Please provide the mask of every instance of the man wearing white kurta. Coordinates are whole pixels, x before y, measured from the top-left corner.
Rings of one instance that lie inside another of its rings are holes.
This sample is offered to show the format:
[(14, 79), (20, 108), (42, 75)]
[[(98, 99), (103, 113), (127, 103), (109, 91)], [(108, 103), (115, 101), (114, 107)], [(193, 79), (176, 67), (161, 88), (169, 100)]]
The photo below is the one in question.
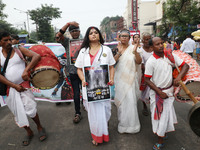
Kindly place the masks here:
[[(174, 89), (172, 85), (173, 83), (172, 71), (172, 67), (175, 64), (171, 62), (165, 54), (164, 56), (164, 47), (162, 41), (159, 37), (156, 37), (152, 39), (151, 47), (152, 47), (154, 52), (152, 56), (148, 59), (145, 68), (145, 80), (149, 87), (151, 88), (150, 93), (150, 102), (151, 116), (153, 132), (158, 135), (158, 142), (155, 146), (154, 144), (154, 149), (158, 148), (163, 146), (163, 138), (167, 132), (175, 131), (174, 124), (178, 122), (177, 121), (176, 114), (175, 113), (173, 104), (174, 100), (173, 91)], [(181, 79), (186, 73), (189, 67), (188, 66), (185, 62), (175, 55), (173, 54), (174, 59), (177, 66), (183, 66), (181, 71), (177, 78), (173, 81), (176, 86)], [(157, 108), (156, 97), (157, 94), (161, 99), (165, 100), (163, 102), (163, 109), (161, 113), (161, 115), (159, 119), (155, 119), (155, 108)]]
[(181, 47), (180, 50), (186, 53), (187, 53), (193, 57), (193, 53), (195, 49), (195, 42), (192, 38), (191, 40), (191, 35), (190, 34), (186, 36), (188, 37), (183, 41), (183, 43)]

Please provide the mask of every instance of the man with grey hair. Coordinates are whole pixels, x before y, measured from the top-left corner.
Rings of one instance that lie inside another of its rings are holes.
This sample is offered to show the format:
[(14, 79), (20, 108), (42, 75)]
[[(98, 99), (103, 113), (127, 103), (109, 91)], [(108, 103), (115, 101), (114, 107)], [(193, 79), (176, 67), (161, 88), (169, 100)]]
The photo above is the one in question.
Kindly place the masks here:
[(142, 49), (142, 80), (140, 88), (141, 92), (142, 91), (141, 95), (141, 99), (143, 103), (143, 112), (142, 110), (143, 115), (148, 116), (149, 114), (147, 107), (147, 105), (145, 104), (149, 103), (149, 92), (150, 88), (148, 87), (144, 81), (144, 75), (145, 69), (145, 65), (148, 59), (152, 54), (152, 49), (150, 49), (149, 42), (149, 41), (151, 38), (151, 34), (147, 32), (143, 32), (145, 33), (142, 33), (142, 41), (143, 45), (141, 49)]

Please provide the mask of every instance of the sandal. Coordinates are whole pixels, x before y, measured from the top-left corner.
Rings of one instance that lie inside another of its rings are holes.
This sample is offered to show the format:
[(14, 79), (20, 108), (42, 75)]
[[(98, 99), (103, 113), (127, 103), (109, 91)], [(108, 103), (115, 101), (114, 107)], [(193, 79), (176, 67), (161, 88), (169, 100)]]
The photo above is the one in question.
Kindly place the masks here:
[(22, 143), (23, 146), (28, 146), (30, 143), (34, 135), (29, 136), (27, 135), (26, 135), (23, 140)]
[(74, 119), (73, 120), (74, 123), (79, 123), (82, 118), (80, 114), (76, 114)]
[(162, 147), (164, 147), (164, 143), (160, 144), (156, 143), (153, 147), (153, 150), (161, 150)]
[(47, 137), (46, 132), (44, 128), (43, 127), (41, 131), (37, 131), (39, 132), (39, 139), (41, 142), (45, 140)]

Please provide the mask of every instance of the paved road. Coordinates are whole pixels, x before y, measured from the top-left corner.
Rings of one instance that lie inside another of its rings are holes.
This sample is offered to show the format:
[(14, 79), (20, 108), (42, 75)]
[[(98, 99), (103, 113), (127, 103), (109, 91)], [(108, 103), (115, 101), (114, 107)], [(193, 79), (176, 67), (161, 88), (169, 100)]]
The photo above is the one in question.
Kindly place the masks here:
[[(25, 133), (24, 129), (18, 128), (14, 122), (13, 117), (7, 107), (0, 108), (0, 150), (21, 150), (19, 149), (28, 150), (90, 150), (94, 149), (109, 150), (151, 150), (153, 145), (157, 140), (156, 136), (152, 132), (151, 125), (150, 116), (143, 116), (141, 112), (142, 108), (141, 102), (138, 103), (138, 108), (140, 120), (142, 128), (140, 133), (136, 134), (119, 134), (117, 131), (117, 123), (118, 125), (116, 107), (112, 104), (112, 114), (110, 122), (109, 130), (110, 134), (110, 140), (108, 143), (104, 143), (96, 147), (91, 144), (92, 139), (90, 135), (88, 121), (86, 112), (82, 110), (83, 117), (82, 121), (78, 124), (73, 124), (72, 120), (73, 118), (74, 109), (73, 103), (70, 105), (63, 104), (60, 106), (56, 106), (55, 104), (47, 102), (38, 102), (38, 111), (42, 123), (48, 133), (48, 139), (43, 142), (39, 142), (38, 136), (35, 124), (30, 119), (30, 123), (35, 135), (29, 146), (25, 147), (21, 146), (21, 141)], [(176, 126), (176, 131), (168, 134), (168, 138), (165, 142), (166, 144), (163, 150), (199, 150), (200, 146), (200, 138), (195, 135), (191, 130), (187, 122), (187, 116), (191, 106), (190, 104), (175, 102), (175, 107), (177, 115), (178, 121), (179, 122)]]

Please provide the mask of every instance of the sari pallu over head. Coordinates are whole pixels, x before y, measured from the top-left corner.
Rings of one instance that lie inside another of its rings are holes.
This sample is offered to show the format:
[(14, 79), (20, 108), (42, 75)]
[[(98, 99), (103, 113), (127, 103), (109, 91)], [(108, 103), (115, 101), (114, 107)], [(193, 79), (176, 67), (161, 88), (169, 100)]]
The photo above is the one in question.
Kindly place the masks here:
[[(134, 47), (133, 45), (129, 45), (129, 46), (124, 52), (119, 59), (115, 67), (115, 75), (114, 79), (115, 83), (115, 103), (118, 108), (124, 99), (131, 86), (135, 85), (136, 92), (137, 98), (141, 97), (140, 96), (139, 85), (141, 78), (141, 65), (136, 64), (135, 61), (135, 55), (133, 52)], [(141, 50), (139, 49), (136, 50), (138, 51), (136, 52), (141, 53)], [(117, 92), (120, 91), (122, 92)], [(134, 83), (135, 81), (135, 84)]]

